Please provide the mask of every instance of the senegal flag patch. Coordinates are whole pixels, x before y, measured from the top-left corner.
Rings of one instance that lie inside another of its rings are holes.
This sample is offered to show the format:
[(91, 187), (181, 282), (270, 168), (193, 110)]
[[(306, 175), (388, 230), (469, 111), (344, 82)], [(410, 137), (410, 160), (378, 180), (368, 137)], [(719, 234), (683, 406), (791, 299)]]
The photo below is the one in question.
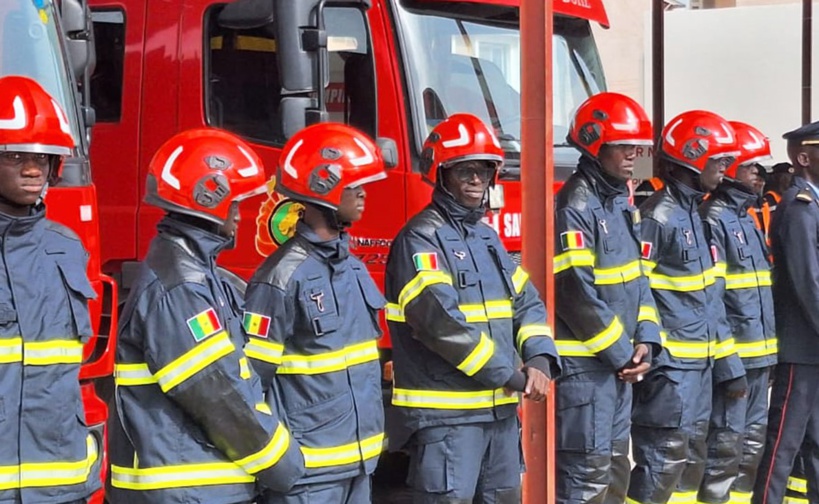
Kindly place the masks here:
[(585, 248), (584, 236), (582, 231), (568, 231), (560, 234), (563, 250), (570, 250), (581, 249)]
[(417, 253), (413, 255), (413, 259), (416, 271), (435, 271), (439, 270), (437, 253), (433, 252), (429, 253)]
[(267, 338), (271, 320), (270, 317), (250, 312), (244, 312), (243, 324), (246, 332), (250, 335), (262, 338)]
[(197, 342), (201, 341), (210, 336), (222, 330), (221, 324), (213, 308), (210, 308), (202, 312), (187, 320), (189, 328)]

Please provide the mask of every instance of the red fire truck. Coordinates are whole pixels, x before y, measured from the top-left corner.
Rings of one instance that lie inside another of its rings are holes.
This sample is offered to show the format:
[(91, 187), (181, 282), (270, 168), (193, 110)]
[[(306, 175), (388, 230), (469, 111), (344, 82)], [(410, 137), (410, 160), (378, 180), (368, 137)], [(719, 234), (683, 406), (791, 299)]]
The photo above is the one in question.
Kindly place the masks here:
[[(91, 180), (88, 151), (88, 132), (93, 121), (93, 111), (84, 103), (82, 83), (93, 68), (94, 53), (88, 12), (83, 0), (60, 0), (59, 11), (52, 0), (2, 0), (0, 8), (0, 75), (24, 75), (35, 79), (61, 104), (67, 115), (72, 133), (78, 144), (73, 154), (65, 160), (62, 183), (49, 189), (46, 200), (47, 216), (68, 226), (80, 236), (89, 255), (88, 276), (97, 293), (97, 299), (89, 303), (95, 335), (84, 348), (84, 363), (80, 370), (81, 387), (85, 408), (86, 421), (94, 433), (98, 446), (104, 454), (104, 428), (108, 413), (106, 402), (100, 397), (106, 397), (112, 377), (116, 326), (117, 288), (112, 278), (101, 273), (100, 238), (96, 189)], [(101, 490), (91, 500), (92, 504), (103, 503), (103, 494)], [(103, 459), (103, 472), (108, 466)]]
[[(306, 122), (329, 120), (351, 123), (379, 140), (392, 164), (387, 180), (368, 186), (368, 213), (352, 230), (354, 251), (366, 262), (377, 281), (382, 281), (390, 242), (407, 219), (428, 203), (431, 189), (417, 171), (421, 144), (432, 127), (451, 113), (464, 111), (476, 114), (497, 130), (508, 160), (490, 200), (496, 211), (486, 217), (512, 253), (520, 250), (520, 74), (519, 0), (90, 0), (97, 44), (97, 67), (89, 85), (97, 119), (91, 151), (94, 180), (99, 189), (103, 268), (127, 290), (139, 259), (143, 258), (161, 212), (142, 203), (145, 175), (151, 155), (171, 135), (188, 127), (215, 126), (234, 132), (251, 142), (264, 160), (268, 174), (273, 175), (283, 141)], [(554, 0), (555, 13), (553, 62), (557, 180), (569, 176), (578, 157), (564, 142), (572, 110), (588, 96), (605, 88), (604, 79), (590, 23), (608, 24), (602, 0)], [(263, 258), (288, 237), (298, 216), (295, 205), (274, 193), (272, 180), (268, 196), (244, 201), (237, 248), (222, 255), (221, 266), (246, 279)]]

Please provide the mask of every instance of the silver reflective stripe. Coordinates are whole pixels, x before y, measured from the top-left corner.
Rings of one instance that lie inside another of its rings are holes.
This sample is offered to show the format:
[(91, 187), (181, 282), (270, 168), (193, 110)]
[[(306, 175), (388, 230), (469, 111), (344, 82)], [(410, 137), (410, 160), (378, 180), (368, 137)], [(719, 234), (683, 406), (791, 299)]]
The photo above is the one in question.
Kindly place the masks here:
[(254, 474), (275, 465), (282, 457), (290, 445), (290, 434), (280, 422), (275, 432), (268, 445), (257, 453), (249, 456), (236, 462), (249, 473)]
[(26, 342), (23, 347), (23, 362), (27, 365), (78, 364), (82, 362), (83, 346), (81, 342), (77, 340), (56, 340), (54, 341), (32, 342)]
[(278, 374), (318, 374), (343, 370), (355, 365), (377, 360), (379, 356), (376, 340), (371, 340), (366, 342), (346, 347), (340, 350), (314, 355), (291, 355), (285, 354), (282, 358), (282, 362), (277, 371)]
[(113, 487), (136, 490), (147, 490), (214, 485), (249, 483), (255, 482), (255, 477), (249, 474), (236, 464), (230, 463), (206, 463), (204, 464), (196, 464), (136, 469), (122, 467), (114, 465), (111, 466), (111, 483)]
[(231, 353), (235, 349), (226, 332), (223, 331), (209, 338), (158, 371), (155, 375), (163, 392), (167, 392), (220, 358)]
[[(22, 337), (16, 337), (14, 338), (0, 340), (0, 364), (6, 363), (21, 362), (22, 360)], [(2, 478), (1, 474), (0, 478)]]

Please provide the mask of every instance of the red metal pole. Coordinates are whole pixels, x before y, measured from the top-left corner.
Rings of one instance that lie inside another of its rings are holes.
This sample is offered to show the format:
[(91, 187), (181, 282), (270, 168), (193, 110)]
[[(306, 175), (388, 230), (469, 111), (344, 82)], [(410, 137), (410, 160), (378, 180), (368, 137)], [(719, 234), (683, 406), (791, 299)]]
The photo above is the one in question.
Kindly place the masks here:
[[(553, 1), (535, 0), (522, 0), (520, 9), (522, 86), (522, 157), (521, 161), (522, 207), (522, 255), (524, 267), (546, 303), (552, 323), (554, 310), (554, 287), (552, 279), (554, 205), (553, 200), (553, 89), (551, 72), (552, 64)], [(555, 502), (555, 470), (554, 387), (544, 405), (525, 400), (523, 406), (522, 438), (527, 469), (523, 483), (523, 503), (528, 504), (550, 504)]]
[(803, 0), (802, 21), (802, 124), (808, 124), (811, 122), (812, 74), (812, 0)]

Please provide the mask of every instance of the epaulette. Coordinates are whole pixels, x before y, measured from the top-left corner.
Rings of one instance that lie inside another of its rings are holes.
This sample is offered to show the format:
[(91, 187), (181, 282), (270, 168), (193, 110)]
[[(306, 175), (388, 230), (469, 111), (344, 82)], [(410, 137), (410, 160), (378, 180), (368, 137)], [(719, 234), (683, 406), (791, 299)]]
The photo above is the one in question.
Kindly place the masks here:
[(795, 199), (801, 201), (809, 203), (813, 201), (813, 196), (811, 193), (810, 189), (805, 188), (799, 191), (795, 197)]

